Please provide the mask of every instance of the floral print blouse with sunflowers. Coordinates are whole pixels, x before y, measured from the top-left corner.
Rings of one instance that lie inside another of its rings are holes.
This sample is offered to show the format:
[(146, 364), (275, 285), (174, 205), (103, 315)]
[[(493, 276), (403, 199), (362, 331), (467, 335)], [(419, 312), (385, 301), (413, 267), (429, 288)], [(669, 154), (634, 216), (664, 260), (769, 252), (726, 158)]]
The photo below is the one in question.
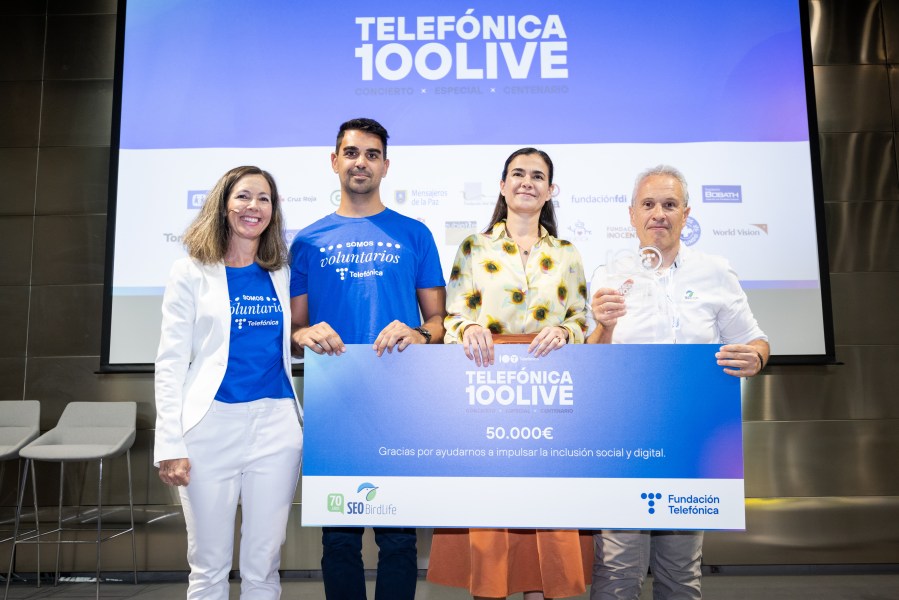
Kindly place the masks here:
[(491, 232), (471, 235), (463, 241), (455, 257), (447, 288), (446, 343), (461, 343), (462, 333), (467, 325), (478, 324), (497, 334), (536, 333), (547, 326), (561, 326), (569, 331), (569, 343), (583, 343), (586, 331), (586, 284), (581, 258), (578, 251), (570, 242), (553, 237), (541, 226), (540, 237), (530, 251), (526, 266), (522, 265), (518, 245), (506, 234), (505, 221), (495, 224)]

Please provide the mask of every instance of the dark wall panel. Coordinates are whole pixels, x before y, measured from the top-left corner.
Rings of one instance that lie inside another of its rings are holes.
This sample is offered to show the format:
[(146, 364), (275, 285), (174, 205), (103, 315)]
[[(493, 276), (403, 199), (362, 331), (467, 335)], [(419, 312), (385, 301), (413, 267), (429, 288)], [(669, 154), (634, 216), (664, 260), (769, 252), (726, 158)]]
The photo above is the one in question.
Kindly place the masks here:
[(28, 334), (29, 316), (29, 300), (30, 288), (26, 286), (0, 286), (0, 329), (3, 333), (2, 338), (3, 342), (0, 346), (0, 357), (7, 358), (23, 358), (26, 354), (26, 342)]
[(891, 241), (899, 235), (899, 202), (864, 202), (862, 203), (829, 203), (825, 205), (825, 210), (828, 233), (829, 259), (832, 272), (839, 273), (853, 272), (886, 271), (899, 272), (899, 252), (892, 252), (888, 250)]
[(15, 358), (0, 358), (0, 399), (23, 399), (26, 360), (23, 352), (21, 357)]
[(853, 0), (849, 2), (822, 2), (814, 0), (809, 2), (812, 33), (812, 51), (814, 64), (861, 64), (884, 63), (885, 57), (882, 36), (883, 29), (880, 6), (880, 0)]
[(35, 181), (37, 169), (38, 148), (4, 148), (0, 147), (0, 178), (3, 182), (5, 195), (4, 201), (0, 203), (0, 216), (9, 215), (33, 215), (35, 199)]
[(833, 496), (899, 496), (899, 469), (892, 468), (895, 456), (899, 455), (899, 419), (856, 419), (841, 421), (773, 421), (744, 423), (745, 484), (747, 498), (823, 497)]
[(864, 419), (899, 419), (899, 404), (896, 400), (895, 383), (895, 370), (899, 360), (899, 346), (869, 345), (836, 346), (836, 359), (842, 364), (823, 366), (768, 367), (766, 374), (747, 381), (743, 390), (743, 418), (745, 422), (760, 421), (810, 421)]
[(899, 177), (895, 160), (896, 150), (893, 132), (889, 131), (876, 132), (826, 133), (820, 134), (821, 166), (824, 198), (825, 202), (899, 201)]
[(82, 216), (39, 216), (35, 218), (35, 243), (33, 277), (33, 285), (64, 284), (103, 284), (106, 220), (106, 215), (84, 215)]
[[(31, 305), (32, 317), (28, 340), (28, 353), (30, 357), (69, 356), (98, 356), (100, 347), (102, 290), (102, 285), (53, 285), (53, 286), (32, 286)], [(77, 395), (78, 389), (73, 388), (72, 393)]]
[(20, 15), (4, 17), (4, 49), (16, 48), (15, 52), (6, 51), (0, 52), (0, 81), (41, 80), (44, 45), (45, 17), (41, 14), (35, 15)]
[(40, 124), (40, 113), (42, 84), (38, 81), (16, 81), (12, 82), (0, 82), (0, 147), (34, 147), (38, 145), (38, 136)]
[(114, 73), (116, 15), (51, 15), (47, 20), (47, 45), (44, 72), (45, 79), (113, 79)]
[[(833, 309), (835, 325), (835, 340), (838, 345), (896, 345), (896, 341), (899, 337), (899, 319), (896, 315), (896, 298), (899, 298), (899, 272), (881, 272), (879, 273), (835, 273), (831, 275)], [(884, 251), (895, 251), (895, 242), (889, 241)]]
[(37, 174), (36, 213), (40, 215), (61, 214), (102, 214), (106, 212), (108, 199), (109, 148), (101, 145), (96, 147), (50, 147), (41, 149), (40, 169)]
[(30, 281), (31, 269), (32, 232), (33, 228), (34, 217), (28, 216), (20, 217), (7, 217), (0, 219), (0, 254), (3, 258), (3, 267), (0, 271), (0, 285), (28, 285)]
[(71, 14), (115, 14), (117, 10), (117, 4), (116, 0), (47, 0), (47, 11), (50, 15)]
[(86, 81), (45, 81), (41, 120), (40, 146), (108, 146), (110, 141), (113, 81)]
[(885, 65), (841, 66), (814, 66), (814, 73), (817, 102), (818, 125), (822, 132), (893, 131), (891, 115), (887, 69)]
[[(881, 0), (884, 26), (885, 41), (887, 61), (893, 64), (899, 63), (899, 0)], [(896, 102), (896, 96), (894, 96), (894, 102)]]

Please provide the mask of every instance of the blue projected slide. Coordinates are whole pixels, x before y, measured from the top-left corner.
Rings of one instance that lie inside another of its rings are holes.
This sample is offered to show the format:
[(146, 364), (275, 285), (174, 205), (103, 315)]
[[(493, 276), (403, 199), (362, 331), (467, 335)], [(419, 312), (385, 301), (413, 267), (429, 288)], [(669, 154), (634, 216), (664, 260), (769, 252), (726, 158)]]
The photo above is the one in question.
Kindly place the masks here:
[(382, 181), (382, 198), (390, 208), (423, 221), (433, 232), (446, 271), (462, 238), (485, 227), (497, 197), (502, 164), (512, 150), (532, 145), (548, 151), (555, 163), (555, 203), (561, 236), (575, 244), (584, 258), (587, 279), (615, 253), (638, 244), (626, 213), (635, 175), (648, 166), (669, 162), (684, 171), (690, 185), (692, 213), (683, 243), (729, 258), (777, 355), (821, 355), (825, 349), (799, 3), (794, 0), (766, 0), (749, 4), (613, 0), (594, 2), (444, 2), (439, 5), (389, 1), (375, 4), (351, 1), (335, 5), (291, 0), (194, 2), (167, 0), (128, 0), (126, 12), (115, 229), (109, 364), (152, 363), (158, 339), (160, 298), (171, 263), (184, 253), (179, 239), (217, 177), (237, 164), (257, 164), (276, 175), (290, 235), (337, 208), (340, 188), (329, 161), (339, 123), (357, 116), (375, 117), (390, 130), (390, 175)]

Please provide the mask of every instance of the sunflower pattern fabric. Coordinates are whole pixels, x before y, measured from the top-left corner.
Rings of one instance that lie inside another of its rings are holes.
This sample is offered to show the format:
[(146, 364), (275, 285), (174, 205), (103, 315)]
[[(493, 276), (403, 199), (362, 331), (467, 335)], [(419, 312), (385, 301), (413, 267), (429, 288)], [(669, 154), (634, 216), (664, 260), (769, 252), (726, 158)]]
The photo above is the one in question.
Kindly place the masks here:
[(522, 265), (517, 244), (507, 235), (504, 221), (496, 224), (490, 233), (479, 233), (466, 237), (457, 252), (447, 286), (447, 310), (445, 343), (460, 343), (464, 328), (472, 324), (479, 324), (495, 334), (535, 333), (548, 326), (561, 326), (569, 331), (569, 343), (583, 343), (586, 330), (586, 284), (581, 258), (576, 248), (570, 242), (553, 237), (541, 226), (540, 237), (530, 251), (526, 266)]

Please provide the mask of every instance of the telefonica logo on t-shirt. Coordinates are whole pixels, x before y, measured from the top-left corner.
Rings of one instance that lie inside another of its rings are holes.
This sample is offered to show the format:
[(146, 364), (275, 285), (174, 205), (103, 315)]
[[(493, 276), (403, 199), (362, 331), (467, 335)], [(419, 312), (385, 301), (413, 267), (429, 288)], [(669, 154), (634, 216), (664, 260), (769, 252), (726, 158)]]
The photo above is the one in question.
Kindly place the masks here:
[(742, 193), (740, 185), (704, 185), (702, 188), (702, 201), (705, 203), (742, 203)]
[[(345, 242), (318, 248), (321, 254), (320, 264), (321, 268), (336, 267), (335, 271), (340, 275), (340, 279), (344, 281), (348, 279), (384, 275), (381, 269), (386, 264), (399, 264), (401, 244), (394, 242), (390, 242), (367, 240), (350, 240)], [(354, 265), (365, 268), (349, 270), (345, 265)]]

